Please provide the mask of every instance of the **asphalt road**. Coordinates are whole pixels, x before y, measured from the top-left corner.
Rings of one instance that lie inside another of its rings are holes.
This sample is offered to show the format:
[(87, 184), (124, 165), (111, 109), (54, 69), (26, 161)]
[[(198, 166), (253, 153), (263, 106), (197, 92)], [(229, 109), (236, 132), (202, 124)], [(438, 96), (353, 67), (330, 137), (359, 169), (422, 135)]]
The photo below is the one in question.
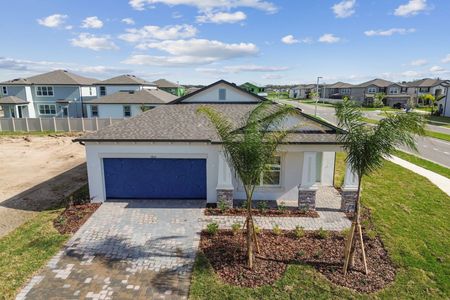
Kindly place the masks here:
[[(417, 137), (417, 143), (418, 153), (415, 153), (427, 159), (448, 167), (450, 168), (450, 143), (442, 140), (426, 137)], [(334, 107), (317, 106), (317, 115), (333, 124), (337, 124)], [(305, 113), (314, 115), (315, 107), (311, 104), (301, 104), (297, 102), (284, 100), (278, 100), (278, 102), (293, 105), (302, 109)], [(432, 127), (438, 127), (442, 133), (443, 132), (450, 134), (450, 130), (436, 126), (430, 126), (426, 129), (437, 131)], [(371, 114), (375, 115), (378, 113), (368, 112), (367, 115), (371, 118), (376, 118)], [(404, 150), (408, 152), (413, 152), (410, 150), (405, 148)], [(380, 118), (378, 115), (376, 119)]]

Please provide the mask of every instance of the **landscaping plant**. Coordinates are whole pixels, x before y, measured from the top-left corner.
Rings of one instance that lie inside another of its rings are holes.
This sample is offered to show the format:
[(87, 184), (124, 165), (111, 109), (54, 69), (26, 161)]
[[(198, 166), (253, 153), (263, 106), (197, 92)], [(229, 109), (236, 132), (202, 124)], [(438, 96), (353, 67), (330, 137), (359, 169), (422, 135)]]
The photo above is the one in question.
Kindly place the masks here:
[[(259, 246), (256, 238), (255, 227), (252, 212), (252, 200), (255, 187), (259, 185), (261, 173), (265, 170), (268, 164), (272, 161), (278, 146), (287, 135), (287, 131), (279, 128), (281, 123), (287, 116), (296, 112), (296, 109), (289, 106), (282, 106), (269, 101), (264, 101), (258, 105), (250, 112), (246, 116), (242, 127), (238, 128), (228, 119), (224, 117), (212, 107), (208, 106), (203, 106), (198, 109), (198, 112), (206, 115), (213, 125), (221, 139), (224, 152), (226, 158), (243, 185), (246, 194), (247, 214), (245, 225), (247, 232), (246, 238), (248, 267), (252, 270), (254, 256), (253, 249), (255, 245), (258, 252)], [(277, 131), (272, 129), (277, 127)]]
[(358, 186), (355, 207), (355, 216), (346, 242), (343, 274), (346, 274), (353, 261), (356, 240), (355, 235), (358, 231), (359, 242), (360, 242), (365, 270), (366, 275), (368, 273), (363, 239), (362, 235), (360, 209), (361, 210), (360, 202), (361, 182), (364, 176), (368, 175), (382, 166), (385, 158), (390, 156), (398, 146), (405, 146), (411, 149), (416, 150), (415, 134), (424, 135), (424, 121), (422, 117), (415, 113), (403, 114), (389, 114), (374, 126), (368, 126), (364, 124), (363, 115), (359, 107), (347, 100), (336, 105), (336, 115), (338, 119), (338, 124), (346, 130), (344, 133), (340, 134), (338, 138), (347, 153), (347, 162), (358, 177)]
[(282, 234), (282, 231), (279, 225), (277, 223), (273, 228), (272, 230), (275, 235), (278, 236)]
[(294, 230), (294, 234), (297, 239), (298, 239), (302, 238), (305, 234), (304, 229), (302, 226), (299, 226), (297, 225)]
[(231, 227), (233, 235), (237, 235), (240, 232), (241, 228), (241, 224), (238, 222), (236, 222), (232, 224)]
[(210, 222), (212, 223), (207, 224), (207, 228), (206, 229), (207, 233), (211, 235), (215, 235), (217, 234), (219, 229), (219, 225), (215, 222)]

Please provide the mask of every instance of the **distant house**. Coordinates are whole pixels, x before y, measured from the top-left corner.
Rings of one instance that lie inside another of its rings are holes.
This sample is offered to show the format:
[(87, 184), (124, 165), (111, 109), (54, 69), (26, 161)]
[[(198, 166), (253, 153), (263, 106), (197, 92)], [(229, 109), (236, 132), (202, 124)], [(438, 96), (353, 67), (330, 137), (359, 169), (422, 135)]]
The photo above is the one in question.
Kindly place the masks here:
[(20, 78), (7, 81), (0, 83), (1, 93), (0, 104), (3, 108), (5, 117), (23, 118), (48, 117), (83, 117), (83, 101), (97, 97), (97, 92), (94, 84), (98, 81), (95, 79), (83, 77), (65, 70), (56, 70), (50, 72), (26, 78)]
[(267, 96), (267, 92), (265, 91), (265, 87), (261, 86), (255, 84), (250, 82), (243, 83), (245, 84), (240, 85), (240, 87), (249, 92), (255, 94), (259, 96), (265, 97)]
[(136, 91), (132, 90), (126, 91), (121, 91), (105, 96), (85, 102), (87, 110), (87, 116), (92, 118), (96, 117), (103, 118), (117, 118), (132, 117), (160, 105), (163, 105), (176, 99), (177, 97), (162, 90), (156, 89), (142, 89)]
[(105, 80), (96, 83), (97, 91), (98, 96), (101, 97), (113, 94), (117, 92), (130, 91), (138, 91), (144, 89), (156, 89), (157, 87), (155, 83), (147, 81), (141, 78), (129, 74), (125, 74)]
[(370, 105), (374, 101), (376, 93), (381, 93), (385, 94), (384, 104), (388, 106), (395, 107), (402, 107), (406, 106), (411, 97), (407, 92), (408, 87), (405, 84), (397, 83), (381, 79), (374, 79), (354, 86), (351, 91), (352, 100), (358, 101), (365, 105)]
[[(316, 92), (317, 86), (314, 84), (302, 84), (297, 86), (290, 89), (289, 92), (289, 97), (295, 99), (309, 99), (312, 92)], [(319, 84), (319, 92), (321, 92), (322, 88), (321, 84), (320, 86)]]
[(450, 117), (450, 81), (445, 81), (447, 82), (443, 82), (440, 84), (444, 89), (444, 95), (442, 99), (441, 99), (437, 102), (438, 110), (438, 111), (441, 116)]
[(186, 92), (184, 87), (179, 85), (179, 84), (171, 82), (165, 79), (161, 79), (154, 81), (154, 82), (158, 88), (174, 95), (178, 97), (184, 96)]
[(430, 94), (434, 96), (439, 100), (445, 97), (446, 93), (446, 84), (450, 81), (446, 80), (426, 78), (414, 81), (407, 83), (408, 89), (408, 93), (412, 98), (417, 105), (420, 101), (420, 96), (424, 94)]
[(342, 82), (337, 82), (333, 84), (326, 85), (323, 87), (324, 91), (324, 98), (338, 99), (342, 99), (345, 97), (351, 98), (353, 85), (348, 83)]

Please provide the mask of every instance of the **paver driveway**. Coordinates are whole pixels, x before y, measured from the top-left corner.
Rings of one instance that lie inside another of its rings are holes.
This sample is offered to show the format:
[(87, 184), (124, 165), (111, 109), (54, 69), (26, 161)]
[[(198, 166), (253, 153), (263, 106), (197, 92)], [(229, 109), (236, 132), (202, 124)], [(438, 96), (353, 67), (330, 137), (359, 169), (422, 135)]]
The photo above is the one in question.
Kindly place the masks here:
[(204, 201), (196, 200), (133, 200), (125, 202), (105, 202), (68, 243), (66, 249), (53, 258), (41, 273), (33, 278), (16, 298), (20, 299), (187, 299), (191, 272), (198, 246), (201, 227), (200, 219), (203, 213)]

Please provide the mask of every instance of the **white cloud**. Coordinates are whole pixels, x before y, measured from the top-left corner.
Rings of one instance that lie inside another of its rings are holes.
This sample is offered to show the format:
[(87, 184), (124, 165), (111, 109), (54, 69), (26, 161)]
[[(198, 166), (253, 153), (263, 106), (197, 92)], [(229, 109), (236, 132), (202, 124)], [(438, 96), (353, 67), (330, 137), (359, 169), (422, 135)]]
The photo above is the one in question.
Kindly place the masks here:
[(261, 77), (264, 79), (270, 80), (274, 80), (283, 78), (283, 75), (279, 74), (263, 74)]
[(281, 41), (286, 44), (292, 44), (299, 43), (300, 41), (296, 39), (295, 39), (293, 35), (289, 35), (282, 37)]
[(220, 10), (224, 11), (240, 7), (244, 7), (257, 9), (265, 11), (269, 13), (273, 13), (277, 12), (278, 8), (272, 3), (267, 1), (259, 0), (129, 0), (129, 3), (132, 8), (138, 10), (143, 10), (147, 8), (153, 8), (157, 4), (165, 4), (171, 6), (180, 5), (184, 5), (196, 7), (200, 11), (204, 12), (207, 11)]
[(81, 27), (83, 28), (87, 28), (98, 29), (103, 27), (103, 22), (96, 16), (90, 16), (92, 17), (88, 17), (83, 20), (82, 23)]
[(423, 66), (429, 63), (428, 62), (428, 61), (424, 59), (416, 59), (418, 60), (411, 61), (410, 64), (412, 66)]
[(400, 34), (402, 35), (410, 33), (414, 33), (416, 30), (413, 28), (405, 29), (407, 28), (390, 28), (392, 29), (382, 30), (369, 30), (364, 32), (365, 35), (368, 36), (391, 36), (395, 34)]
[(401, 73), (402, 76), (405, 77), (412, 78), (416, 78), (421, 77), (422, 73), (415, 71), (413, 71), (409, 70), (411, 71), (406, 71)]
[(87, 33), (80, 33), (77, 38), (72, 39), (70, 40), (72, 45), (76, 47), (78, 47), (90, 49), (95, 51), (106, 50), (113, 50), (118, 49), (118, 48), (111, 39), (111, 37), (107, 35), (99, 36)]
[(37, 19), (37, 22), (41, 25), (47, 27), (54, 28), (58, 28), (62, 26), (65, 22), (68, 17), (67, 15), (58, 14), (55, 14), (51, 15), (41, 19)]
[(278, 72), (285, 71), (289, 69), (288, 67), (278, 66), (265, 66), (250, 64), (252, 65), (238, 65), (226, 66), (219, 68), (197, 68), (196, 71), (211, 74), (235, 74), (245, 72)]
[(224, 12), (210, 13), (208, 12), (203, 15), (197, 16), (197, 22), (202, 23), (214, 23), (218, 24), (225, 23), (234, 23), (242, 21), (246, 19), (247, 17), (245, 13), (241, 11), (239, 11), (232, 13)]
[(349, 17), (355, 13), (355, 8), (356, 0), (344, 0), (332, 6), (332, 9), (334, 13), (337, 18), (345, 18)]
[(149, 41), (158, 40), (169, 40), (186, 38), (190, 38), (196, 36), (197, 30), (194, 26), (185, 24), (183, 25), (171, 25), (163, 27), (155, 26), (145, 26), (139, 29), (134, 28), (125, 30), (127, 33), (119, 35), (119, 38), (128, 42), (133, 43), (139, 42), (141, 44)]
[(336, 43), (340, 41), (342, 39), (332, 34), (326, 33), (328, 34), (323, 34), (318, 40), (319, 42), (326, 43)]
[(141, 55), (133, 55), (123, 62), (127, 64), (147, 65), (170, 66), (185, 65), (206, 64), (240, 57), (253, 56), (257, 54), (259, 50), (253, 43), (238, 43), (230, 44), (215, 40), (197, 39), (191, 39), (189, 40), (169, 40), (144, 44), (139, 47), (142, 49), (156, 49), (167, 53), (168, 55), (161, 56)]
[(135, 23), (135, 21), (131, 18), (123, 18), (121, 21), (121, 22), (126, 24), (129, 25), (134, 25)]
[(429, 70), (430, 72), (435, 73), (443, 73), (447, 72), (447, 70), (440, 66), (436, 66), (438, 65), (431, 67)]
[(394, 14), (394, 15), (399, 16), (403, 16), (403, 17), (416, 15), (419, 13), (424, 11), (428, 9), (427, 2), (427, 0), (410, 0), (405, 4), (401, 5), (395, 9)]
[(450, 63), (450, 54), (446, 54), (448, 55), (443, 59), (442, 60), (443, 63)]

